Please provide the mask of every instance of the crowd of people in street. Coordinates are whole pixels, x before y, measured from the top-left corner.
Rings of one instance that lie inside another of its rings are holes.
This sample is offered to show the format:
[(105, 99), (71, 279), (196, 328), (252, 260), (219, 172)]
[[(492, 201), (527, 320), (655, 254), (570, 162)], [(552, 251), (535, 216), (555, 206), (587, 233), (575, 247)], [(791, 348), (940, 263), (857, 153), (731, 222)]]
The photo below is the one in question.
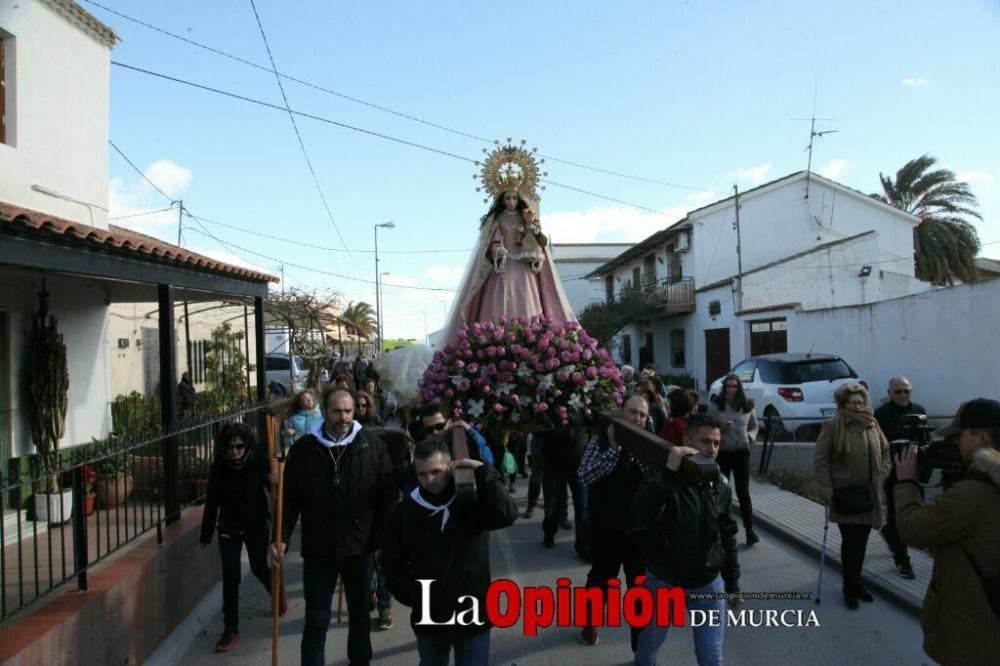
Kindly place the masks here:
[[(409, 443), (404, 464), (394, 460), (382, 435), (389, 416), (377, 378), (359, 358), (352, 367), (335, 368), (321, 396), (307, 390), (286, 398), (279, 404), (281, 431), (288, 441), (282, 534), (273, 534), (268, 525), (272, 470), (249, 428), (228, 425), (219, 434), (200, 541), (207, 546), (217, 532), (223, 571), (224, 631), (216, 650), (229, 650), (239, 641), (239, 556), (246, 546), (253, 575), (271, 592), (268, 561), (285, 562), (290, 538), (299, 527), (305, 608), (300, 663), (322, 665), (334, 594), (341, 580), (350, 617), (346, 654), (351, 665), (371, 662), (371, 611), (378, 610), (377, 630), (392, 629), (391, 600), (410, 607), (420, 664), (481, 664), (489, 663), (490, 623), (440, 625), (421, 622), (424, 613), (443, 619), (462, 612), (471, 596), (482, 606), (490, 580), (489, 533), (509, 526), (519, 517), (513, 501), (518, 476), (528, 479), (525, 518), (531, 518), (544, 500), (540, 546), (554, 549), (557, 530), (573, 530), (575, 554), (590, 566), (585, 586), (599, 589), (607, 604), (607, 587), (623, 573), (626, 586), (683, 588), (688, 610), (722, 611), (740, 605), (739, 524), (730, 509), (736, 496), (746, 548), (757, 544), (750, 488), (750, 456), (760, 429), (753, 404), (737, 375), (724, 377), (721, 394), (705, 405), (696, 391), (665, 386), (654, 368), (622, 368), (630, 389), (618, 417), (660, 439), (669, 450), (665, 465), (644, 464), (617, 441), (615, 426), (590, 431), (565, 429), (502, 438), (450, 417), (439, 405), (427, 405), (404, 426)], [(914, 578), (907, 547), (934, 547), (935, 567), (924, 611), (925, 651), (941, 663), (1000, 663), (1000, 620), (994, 611), (1000, 550), (1000, 402), (978, 399), (965, 404), (942, 436), (956, 437), (966, 471), (935, 503), (924, 505), (916, 451), (906, 447), (893, 459), (888, 442), (905, 438), (899, 418), (925, 411), (911, 400), (913, 387), (905, 377), (892, 378), (885, 403), (873, 411), (865, 385), (849, 383), (836, 390), (837, 415), (822, 424), (815, 450), (815, 488), (840, 533), (844, 604), (851, 609), (875, 601), (862, 576), (869, 534), (877, 528), (892, 552), (898, 576)], [(668, 627), (632, 627), (630, 642), (636, 664), (654, 664)], [(723, 664), (723, 625), (693, 627), (698, 664)], [(685, 457), (695, 455), (717, 462), (719, 478), (692, 483), (680, 473)], [(475, 496), (460, 498), (454, 477), (460, 469), (473, 472)], [(450, 444), (455, 427), (465, 430), (469, 455), (454, 457)], [(580, 641), (591, 646), (599, 641), (598, 626), (589, 623), (580, 630)], [(431, 605), (422, 605), (425, 580), (435, 580)]]

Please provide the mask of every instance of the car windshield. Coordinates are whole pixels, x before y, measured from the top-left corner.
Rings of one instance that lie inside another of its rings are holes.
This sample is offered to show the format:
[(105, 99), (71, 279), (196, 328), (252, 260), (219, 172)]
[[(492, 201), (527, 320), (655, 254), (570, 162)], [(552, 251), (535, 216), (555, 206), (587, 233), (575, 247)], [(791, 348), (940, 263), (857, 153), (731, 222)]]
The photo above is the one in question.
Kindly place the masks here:
[(289, 370), (289, 362), (287, 357), (268, 356), (266, 359), (266, 370)]
[(850, 378), (856, 376), (847, 363), (840, 359), (816, 359), (784, 364), (780, 366), (781, 370), (781, 383), (794, 384), (821, 381), (830, 381), (842, 378)]

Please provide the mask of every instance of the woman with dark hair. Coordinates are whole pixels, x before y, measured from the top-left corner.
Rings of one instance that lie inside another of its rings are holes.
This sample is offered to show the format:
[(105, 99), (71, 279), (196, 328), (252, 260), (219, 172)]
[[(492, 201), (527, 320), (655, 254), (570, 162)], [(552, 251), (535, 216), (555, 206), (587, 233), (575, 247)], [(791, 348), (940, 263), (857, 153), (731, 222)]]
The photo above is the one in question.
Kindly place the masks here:
[[(251, 571), (270, 593), (271, 589), (270, 569), (267, 562), (267, 549), (270, 541), (268, 489), (271, 477), (267, 458), (256, 450), (256, 442), (252, 431), (245, 424), (229, 423), (222, 427), (215, 441), (216, 454), (209, 471), (208, 489), (199, 542), (206, 548), (211, 542), (213, 532), (218, 528), (220, 554), (223, 573), (223, 609), (224, 631), (215, 648), (217, 652), (226, 652), (239, 642), (239, 588), (241, 577), (241, 550), (246, 545)], [(282, 597), (280, 612), (284, 614), (288, 603)]]
[(647, 429), (654, 433), (661, 433), (668, 418), (668, 412), (662, 397), (663, 382), (657, 375), (651, 376), (643, 374), (639, 378), (634, 392), (639, 394), (646, 398), (648, 405)]
[(842, 537), (841, 554), (844, 599), (849, 609), (857, 609), (859, 600), (872, 603), (873, 598), (863, 585), (862, 572), (868, 538), (872, 528), (879, 528), (885, 522), (881, 485), (891, 469), (889, 445), (868, 405), (868, 391), (861, 383), (849, 383), (839, 387), (833, 394), (838, 408), (836, 415), (823, 423), (815, 448), (815, 488), (820, 501), (829, 506), (829, 520), (837, 524)]
[(727, 375), (723, 381), (723, 392), (709, 404), (707, 413), (720, 421), (722, 425), (722, 439), (717, 461), (722, 475), (727, 479), (733, 474), (748, 547), (759, 542), (759, 537), (754, 533), (752, 506), (749, 490), (750, 466), (750, 448), (756, 438), (758, 426), (754, 411), (754, 402), (746, 396), (740, 379), (735, 375)]
[(355, 420), (364, 426), (375, 427), (384, 427), (384, 422), (377, 412), (374, 399), (370, 393), (366, 391), (359, 391), (355, 393), (356, 407)]
[(675, 445), (682, 445), (687, 426), (687, 420), (695, 405), (686, 389), (676, 388), (667, 395), (667, 405), (669, 413), (659, 433), (660, 437)]

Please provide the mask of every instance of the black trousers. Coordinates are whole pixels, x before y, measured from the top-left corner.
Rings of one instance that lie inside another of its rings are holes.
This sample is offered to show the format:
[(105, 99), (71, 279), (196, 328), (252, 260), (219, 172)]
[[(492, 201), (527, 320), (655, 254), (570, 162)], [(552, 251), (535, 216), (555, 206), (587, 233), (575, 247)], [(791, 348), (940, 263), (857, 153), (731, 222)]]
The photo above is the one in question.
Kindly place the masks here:
[[(622, 530), (606, 529), (591, 527), (589, 531), (589, 537), (591, 553), (591, 568), (587, 575), (586, 586), (600, 588), (606, 591), (608, 587), (608, 581), (619, 577), (619, 571), (624, 570), (626, 587), (634, 587), (636, 577), (645, 574), (644, 545), (639, 537), (629, 534)], [(635, 652), (637, 638), (641, 628), (633, 627), (631, 631), (632, 648)]]
[(244, 533), (232, 534), (218, 533), (218, 538), (222, 568), (223, 588), (223, 615), (225, 627), (239, 633), (239, 588), (242, 574), (241, 567), (241, 550), (246, 544), (251, 571), (270, 593), (271, 585), (270, 569), (267, 562), (267, 550), (270, 539), (266, 522)]
[(325, 662), (325, 645), (332, 614), (332, 602), (336, 591), (338, 578), (343, 580), (349, 620), (347, 644), (347, 658), (350, 666), (367, 666), (372, 659), (370, 607), (370, 585), (374, 557), (370, 554), (337, 560), (316, 558), (303, 558), (303, 593), (306, 605), (301, 648), (301, 665), (306, 666), (322, 666)]
[(717, 462), (723, 477), (728, 479), (732, 473), (736, 492), (740, 505), (740, 510), (744, 527), (748, 531), (752, 529), (753, 519), (752, 504), (749, 490), (750, 468), (750, 450), (722, 451), (720, 450), (717, 457)]
[(588, 553), (589, 546), (587, 538), (587, 513), (586, 508), (587, 494), (579, 482), (576, 469), (554, 465), (546, 465), (543, 470), (542, 482), (545, 501), (545, 511), (542, 525), (544, 536), (554, 536), (559, 528), (559, 521), (563, 518), (568, 507), (567, 485), (572, 496), (574, 507), (575, 535), (574, 547), (578, 554)]
[[(897, 564), (909, 564), (910, 560), (907, 547), (899, 538), (896, 526), (895, 504), (894, 497), (894, 488), (898, 482), (896, 474), (894, 465), (884, 484), (886, 499), (886, 525), (880, 530), (887, 543)], [(923, 497), (923, 487), (921, 486), (920, 491)]]
[(872, 528), (867, 524), (858, 525), (837, 523), (841, 536), (841, 555), (843, 579), (843, 587), (845, 594), (854, 594), (862, 584), (862, 572), (868, 539)]

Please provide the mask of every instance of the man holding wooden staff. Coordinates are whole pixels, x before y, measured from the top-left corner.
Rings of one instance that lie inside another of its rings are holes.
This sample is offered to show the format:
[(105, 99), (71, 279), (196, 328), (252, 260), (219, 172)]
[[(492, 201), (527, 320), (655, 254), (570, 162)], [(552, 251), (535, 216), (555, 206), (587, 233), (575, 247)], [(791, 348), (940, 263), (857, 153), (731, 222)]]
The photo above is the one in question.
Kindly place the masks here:
[(280, 562), (285, 553), (288, 541), (300, 516), (302, 520), (301, 549), (303, 560), (303, 590), (306, 606), (301, 651), (301, 663), (305, 666), (324, 664), (326, 635), (331, 617), (331, 605), (338, 578), (343, 580), (347, 599), (349, 622), (347, 654), (351, 666), (368, 665), (372, 656), (369, 613), (369, 587), (377, 538), (397, 498), (392, 463), (384, 442), (354, 420), (354, 397), (348, 390), (332, 387), (324, 391), (322, 398), (324, 421), (296, 442), (289, 452), (284, 474), (283, 534), (271, 546), (271, 558)]

